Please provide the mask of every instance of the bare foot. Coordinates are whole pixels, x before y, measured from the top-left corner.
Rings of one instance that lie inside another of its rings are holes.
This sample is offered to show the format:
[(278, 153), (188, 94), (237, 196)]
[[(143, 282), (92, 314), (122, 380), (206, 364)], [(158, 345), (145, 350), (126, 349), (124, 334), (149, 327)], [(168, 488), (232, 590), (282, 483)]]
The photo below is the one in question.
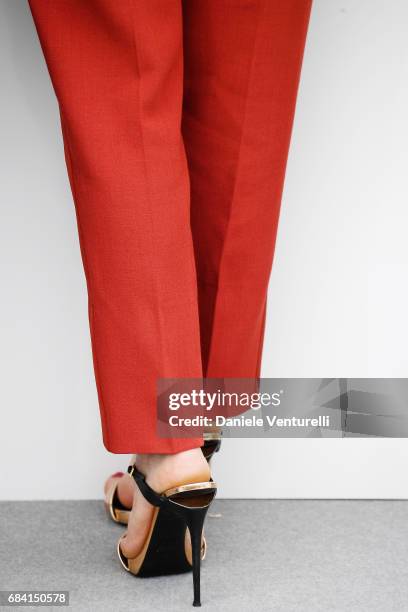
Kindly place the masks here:
[[(209, 466), (202, 453), (200, 447), (176, 454), (166, 455), (138, 455), (136, 461), (137, 469), (146, 476), (147, 483), (156, 491), (161, 493), (169, 488), (193, 482), (201, 482), (208, 481), (211, 477)], [(153, 518), (154, 507), (148, 503), (140, 492), (137, 486), (134, 487), (133, 503), (128, 525), (126, 536), (121, 542), (121, 549), (124, 555), (129, 558), (135, 558), (141, 550), (149, 532)]]
[(116, 494), (120, 502), (125, 508), (130, 510), (132, 507), (135, 484), (133, 479), (129, 478), (128, 475), (121, 472), (117, 472), (109, 477), (105, 483), (104, 488), (105, 498), (108, 494), (108, 490), (109, 492), (114, 483), (118, 483), (117, 484)]

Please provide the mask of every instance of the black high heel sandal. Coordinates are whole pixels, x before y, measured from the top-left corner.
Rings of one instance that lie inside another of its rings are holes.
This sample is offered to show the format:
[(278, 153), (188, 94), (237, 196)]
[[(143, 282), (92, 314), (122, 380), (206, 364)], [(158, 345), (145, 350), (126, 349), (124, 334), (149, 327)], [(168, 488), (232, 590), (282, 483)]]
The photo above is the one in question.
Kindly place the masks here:
[[(141, 551), (135, 558), (127, 558), (121, 550), (120, 545), (122, 539), (126, 534), (120, 538), (117, 547), (118, 556), (125, 570), (139, 577), (155, 576), (193, 571), (193, 584), (194, 596), (193, 607), (201, 606), (200, 593), (200, 567), (202, 556), (202, 532), (206, 514), (216, 494), (217, 488), (213, 481), (191, 483), (169, 489), (160, 494), (153, 490), (146, 482), (144, 475), (134, 465), (129, 467), (128, 472), (134, 479), (141, 492), (147, 501), (155, 507), (153, 519), (148, 535)], [(186, 549), (186, 535), (187, 527), (190, 533), (192, 554), (190, 559)]]
[[(105, 507), (108, 514), (113, 521), (117, 523), (127, 525), (130, 513), (130, 509), (124, 506), (120, 501), (117, 492), (117, 490), (119, 479), (115, 483), (114, 481), (106, 494), (105, 499)], [(219, 452), (221, 445), (221, 434), (217, 432), (205, 432), (203, 436), (204, 442), (203, 446), (201, 448), (203, 455), (209, 463), (215, 452)]]

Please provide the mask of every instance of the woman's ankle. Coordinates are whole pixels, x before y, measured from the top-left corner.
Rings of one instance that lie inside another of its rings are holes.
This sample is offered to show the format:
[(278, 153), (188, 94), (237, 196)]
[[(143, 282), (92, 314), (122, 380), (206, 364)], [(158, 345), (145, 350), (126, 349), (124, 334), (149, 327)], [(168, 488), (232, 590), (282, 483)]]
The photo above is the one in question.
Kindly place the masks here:
[(147, 482), (157, 491), (163, 491), (170, 487), (193, 482), (206, 481), (211, 477), (209, 466), (202, 453), (201, 448), (197, 448), (173, 454), (160, 454), (138, 455), (136, 462), (137, 467), (141, 472), (145, 474)]

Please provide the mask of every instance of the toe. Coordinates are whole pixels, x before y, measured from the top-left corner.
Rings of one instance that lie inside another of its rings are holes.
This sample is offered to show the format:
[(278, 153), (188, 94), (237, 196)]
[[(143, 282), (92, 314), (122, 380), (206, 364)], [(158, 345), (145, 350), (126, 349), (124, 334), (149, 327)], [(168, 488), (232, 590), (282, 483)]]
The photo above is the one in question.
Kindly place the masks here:
[(113, 484), (114, 483), (121, 479), (123, 475), (123, 473), (119, 472), (116, 473), (111, 475), (105, 482), (104, 487), (104, 491), (105, 495), (110, 491)]

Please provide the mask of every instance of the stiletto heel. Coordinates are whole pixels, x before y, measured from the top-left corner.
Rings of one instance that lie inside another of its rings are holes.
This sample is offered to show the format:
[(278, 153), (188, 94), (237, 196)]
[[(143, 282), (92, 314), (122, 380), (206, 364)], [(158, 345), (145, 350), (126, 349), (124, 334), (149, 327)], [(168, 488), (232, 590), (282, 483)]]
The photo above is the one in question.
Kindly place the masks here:
[[(127, 525), (130, 513), (130, 509), (125, 507), (120, 501), (118, 496), (117, 489), (119, 480), (112, 483), (105, 496), (105, 506), (107, 513), (112, 520), (117, 523)], [(202, 452), (208, 463), (212, 460), (211, 459), (215, 452), (219, 452), (221, 445), (221, 433), (215, 432), (204, 432), (203, 437), (204, 442), (201, 448)]]
[[(132, 574), (142, 577), (184, 572), (193, 570), (193, 583), (194, 597), (193, 606), (197, 607), (201, 605), (200, 596), (200, 569), (201, 561), (204, 557), (206, 547), (202, 537), (203, 527), (207, 512), (216, 494), (217, 488), (213, 481), (190, 483), (169, 489), (160, 494), (153, 490), (146, 482), (144, 475), (134, 465), (129, 467), (129, 471), (146, 500), (156, 508), (148, 536), (140, 553), (134, 558), (126, 558), (120, 547), (121, 537), (118, 543), (117, 549), (120, 561), (125, 569)], [(188, 528), (191, 541), (191, 558), (186, 548), (186, 532)]]
[(192, 548), (193, 585), (194, 598), (192, 606), (197, 607), (201, 606), (200, 593), (200, 578), (201, 558), (200, 554), (202, 534), (204, 522), (208, 507), (190, 510), (186, 514), (185, 519), (190, 533)]

